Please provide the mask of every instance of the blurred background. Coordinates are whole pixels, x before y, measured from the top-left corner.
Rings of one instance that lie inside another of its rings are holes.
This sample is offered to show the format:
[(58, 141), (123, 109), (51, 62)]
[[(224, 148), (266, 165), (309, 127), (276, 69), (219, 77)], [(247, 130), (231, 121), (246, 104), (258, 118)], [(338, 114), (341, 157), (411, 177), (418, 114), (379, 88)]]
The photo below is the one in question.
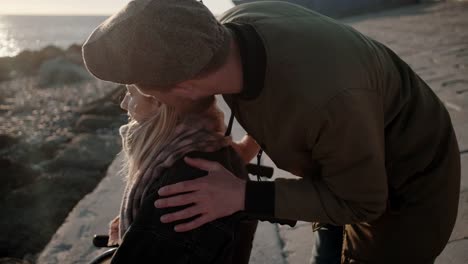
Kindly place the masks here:
[[(122, 8), (130, 0), (0, 0), (0, 195), (0, 258), (13, 257), (35, 263), (38, 254), (48, 242), (74, 206), (88, 193), (93, 190), (106, 174), (106, 170), (120, 149), (119, 126), (126, 122), (127, 116), (118, 106), (124, 87), (96, 80), (85, 70), (81, 55), (81, 46), (93, 29), (108, 17)], [(214, 13), (220, 13), (234, 5), (228, 0), (207, 0), (206, 3)], [(104, 232), (107, 224), (101, 224)]]
[[(129, 0), (0, 0), (0, 263), (88, 263), (98, 252), (91, 244), (91, 235), (97, 232), (105, 233), (107, 224), (116, 214), (121, 196), (122, 180), (118, 176), (119, 165), (116, 156), (120, 149), (119, 127), (127, 121), (127, 115), (118, 108), (125, 87), (95, 79), (85, 70), (81, 56), (81, 46), (93, 29), (110, 15), (123, 7)], [(431, 86), (446, 104), (452, 116), (462, 152), (468, 148), (468, 6), (466, 1), (391, 0), (289, 0), (340, 20), (388, 45), (407, 61)], [(306, 263), (313, 245), (310, 225), (301, 222), (295, 229), (262, 223), (259, 228), (251, 263)], [(452, 240), (457, 241), (468, 235), (468, 211), (464, 191), (468, 186), (463, 179), (460, 215)], [(452, 243), (447, 254), (437, 263), (468, 263), (467, 244)], [(235, 5), (254, 1), (246, 0), (203, 0), (204, 4), (217, 16)], [(236, 137), (242, 137), (242, 129), (237, 125)], [(278, 171), (277, 176), (290, 177), (286, 172)], [(463, 164), (468, 164), (467, 155), (463, 155)], [(220, 101), (221, 107), (227, 112), (226, 106)], [(462, 175), (466, 179), (466, 165)], [(274, 165), (267, 157), (265, 162)], [(456, 259), (456, 254), (466, 254)]]

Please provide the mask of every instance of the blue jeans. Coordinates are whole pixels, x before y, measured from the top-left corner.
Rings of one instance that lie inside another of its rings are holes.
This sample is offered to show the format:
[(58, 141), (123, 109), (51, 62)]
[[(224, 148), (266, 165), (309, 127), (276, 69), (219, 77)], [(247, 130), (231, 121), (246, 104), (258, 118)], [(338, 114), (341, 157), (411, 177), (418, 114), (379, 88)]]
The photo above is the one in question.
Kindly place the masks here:
[(341, 256), (343, 240), (343, 226), (336, 226), (327, 224), (319, 229), (318, 231), (314, 232), (315, 244), (312, 250), (311, 264), (339, 264), (341, 261)]

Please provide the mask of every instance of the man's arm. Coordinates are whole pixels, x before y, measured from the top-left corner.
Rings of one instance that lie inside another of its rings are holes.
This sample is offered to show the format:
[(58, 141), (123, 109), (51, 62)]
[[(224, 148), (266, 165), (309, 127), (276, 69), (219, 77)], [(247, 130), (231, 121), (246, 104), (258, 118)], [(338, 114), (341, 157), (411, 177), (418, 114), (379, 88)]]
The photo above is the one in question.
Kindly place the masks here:
[[(232, 189), (234, 176), (217, 163), (195, 160), (189, 161), (189, 165), (209, 171), (208, 176), (201, 181), (182, 183), (160, 189), (160, 194), (169, 195), (195, 190), (201, 193), (211, 193), (199, 202), (206, 204), (210, 217), (224, 217), (226, 213), (246, 209), (245, 204), (251, 205), (250, 197), (258, 197), (260, 193), (264, 193), (264, 199), (253, 207), (247, 206), (247, 211), (262, 216), (273, 216), (277, 218), (329, 223), (339, 225), (374, 220), (386, 210), (388, 192), (385, 162), (384, 116), (381, 96), (377, 91), (368, 89), (356, 89), (354, 90), (344, 90), (330, 101), (323, 111), (323, 119), (317, 124), (311, 124), (307, 144), (311, 152), (311, 161), (319, 163), (320, 173), (315, 177), (306, 177), (298, 180), (288, 179), (278, 179), (273, 183), (249, 183), (246, 189), (245, 183), (238, 188)], [(227, 209), (214, 201), (223, 200), (233, 200), (225, 203), (238, 206)], [(185, 204), (195, 202), (187, 197), (178, 203)], [(168, 223), (181, 218), (168, 217)], [(264, 209), (271, 208), (274, 203), (274, 211)]]
[(245, 209), (248, 213), (261, 217), (272, 217), (334, 224), (339, 225), (373, 220), (382, 214), (386, 208), (387, 202), (387, 177), (385, 168), (384, 125), (383, 107), (378, 92), (369, 90), (353, 90), (344, 92), (332, 99), (323, 111), (322, 120), (317, 120), (308, 132), (308, 147), (311, 153), (311, 161), (318, 164), (319, 170), (312, 172), (318, 175), (306, 175), (300, 179), (278, 179), (274, 182), (249, 182), (246, 187)]
[(311, 149), (311, 159), (318, 163), (320, 169), (318, 177), (307, 177), (298, 180), (288, 179), (278, 179), (275, 183), (275, 216), (282, 218), (287, 218), (340, 225), (352, 223), (370, 221), (380, 216), (386, 210), (388, 190), (385, 163), (384, 112), (381, 96), (376, 90), (354, 89), (356, 90), (345, 90), (330, 101), (323, 113), (323, 119), (317, 127), (309, 131), (309, 149)]

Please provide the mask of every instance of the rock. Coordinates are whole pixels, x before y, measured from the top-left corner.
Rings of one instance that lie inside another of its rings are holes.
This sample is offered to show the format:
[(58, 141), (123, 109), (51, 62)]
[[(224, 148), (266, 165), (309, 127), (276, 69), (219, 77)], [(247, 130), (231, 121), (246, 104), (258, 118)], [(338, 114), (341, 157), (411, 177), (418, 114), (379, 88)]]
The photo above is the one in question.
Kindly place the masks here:
[(0, 150), (8, 148), (12, 146), (18, 142), (19, 141), (15, 138), (11, 136), (7, 135), (0, 135)]
[[(41, 72), (42, 76), (48, 75), (61, 75), (63, 71), (72, 68), (73, 72), (86, 72), (80, 64), (81, 48), (76, 44), (65, 51), (51, 46), (43, 51), (25, 51), (16, 57), (8, 58), (0, 58), (0, 64), (17, 72), (18, 78), (1, 84), (0, 93), (0, 118), (2, 122), (0, 134), (0, 257), (15, 257), (35, 264), (35, 256), (46, 244), (72, 208), (82, 197), (93, 189), (104, 175), (104, 171), (120, 149), (120, 137), (113, 127), (111, 131), (98, 129), (92, 132), (98, 136), (88, 134), (76, 135), (73, 127), (77, 119), (82, 115), (76, 109), (89, 102), (95, 100), (112, 89), (115, 85), (95, 80), (75, 85), (68, 85), (66, 90), (59, 86), (44, 90), (36, 89), (38, 78), (26, 76), (36, 74), (42, 64), (42, 70), (53, 61), (56, 67), (47, 73)], [(109, 97), (92, 107), (97, 116), (106, 116), (105, 120), (119, 120), (123, 116), (118, 104), (112, 105), (112, 93)], [(55, 76), (49, 76), (48, 84), (56, 81)], [(67, 73), (62, 79), (71, 80)]]
[(63, 57), (59, 57), (54, 59), (48, 60), (41, 64), (38, 74), (39, 80), (39, 85), (42, 87), (54, 86), (59, 85), (75, 83), (80, 82), (91, 79), (91, 75), (82, 67), (75, 64), (69, 61)]
[(9, 216), (0, 218), (0, 256), (6, 256), (19, 258), (23, 258), (25, 254), (38, 253), (50, 239), (56, 230), (62, 223), (65, 218), (76, 203), (86, 194), (91, 191), (102, 178), (104, 174), (98, 171), (93, 171), (71, 168), (64, 168), (60, 172), (49, 174), (43, 174), (36, 180), (34, 184), (27, 185), (12, 192), (7, 193), (0, 201), (0, 208), (2, 208), (2, 216)]
[(92, 132), (102, 128), (110, 128), (117, 125), (117, 123), (121, 123), (118, 118), (114, 118), (109, 116), (87, 115), (82, 115), (77, 121), (75, 127), (76, 130), (80, 132)]
[(0, 180), (2, 183), (0, 186), (0, 199), (9, 192), (16, 189), (21, 187), (32, 183), (37, 177), (38, 173), (32, 169), (25, 165), (14, 161), (12, 159), (5, 157), (0, 157), (0, 164), (1, 172)]
[(85, 105), (77, 111), (82, 114), (75, 124), (75, 130), (83, 132), (93, 132), (99, 129), (110, 129), (118, 127), (124, 124), (128, 119), (125, 111), (120, 108), (120, 102), (126, 91), (125, 86), (119, 85), (110, 92), (100, 98)]
[(46, 47), (39, 51), (31, 51), (27, 50), (20, 52), (17, 56), (13, 57), (12, 65), (14, 70), (24, 75), (33, 75), (37, 74), (40, 66), (44, 62), (64, 55), (64, 51), (57, 47), (50, 45)]
[[(61, 146), (58, 140), (56, 141), (49, 141), (45, 140), (34, 142), (26, 142), (23, 140), (18, 140), (16, 144), (9, 148), (5, 148), (4, 151), (0, 152), (0, 158), (2, 158), (2, 155), (6, 157), (11, 157), (16, 163), (23, 164), (28, 164), (28, 166), (34, 167), (34, 165), (45, 160), (53, 159), (55, 153)], [(61, 140), (68, 140), (68, 138), (65, 138)]]
[(84, 62), (82, 58), (82, 46), (77, 44), (72, 44), (74, 45), (69, 46), (65, 52), (65, 57), (70, 61), (78, 65), (84, 66)]
[(79, 111), (82, 114), (105, 115), (120, 115), (126, 112), (120, 108), (120, 103), (126, 93), (126, 89), (124, 85), (119, 85), (113, 89), (113, 90), (102, 97), (94, 101), (83, 106)]
[(70, 139), (69, 137), (58, 135), (53, 135), (55, 136), (50, 136), (46, 138), (44, 142), (40, 145), (39, 149), (45, 154), (49, 157), (53, 157), (58, 149), (59, 149), (61, 145), (69, 141)]
[(50, 46), (47, 46), (38, 52), (39, 57), (45, 60), (47, 60), (53, 58), (59, 57), (64, 55), (64, 51), (62, 49), (52, 45), (48, 45)]
[(0, 57), (0, 81), (7, 80), (12, 77), (21, 76), (29, 76), (36, 75), (44, 62), (58, 58), (64, 58), (68, 61), (78, 66), (84, 67), (81, 50), (81, 45), (73, 44), (65, 50), (52, 45), (47, 46), (41, 50), (37, 51), (24, 50), (14, 57)]
[(11, 58), (7, 57), (2, 57), (4, 58), (0, 58), (0, 82), (5, 81), (11, 79), (11, 73), (12, 69), (11, 62)]
[(0, 258), (0, 264), (30, 264), (30, 262), (20, 259), (12, 258)]
[(95, 170), (100, 171), (106, 169), (120, 149), (120, 142), (119, 138), (115, 136), (103, 135), (81, 134), (73, 139), (64, 149), (59, 151), (54, 159), (43, 164), (44, 169), (50, 171), (55, 171), (66, 168), (79, 168), (89, 170)]
[(98, 102), (93, 102), (81, 108), (79, 111), (81, 114), (90, 115), (100, 115), (113, 116), (117, 116), (125, 114), (126, 112), (120, 108), (120, 105), (114, 102), (110, 101), (100, 101)]
[(65, 52), (68, 54), (69, 53), (77, 53), (81, 54), (82, 52), (82, 46), (78, 44), (73, 44), (69, 46)]
[(13, 70), (14, 70), (21, 74), (26, 75), (32, 75), (36, 74), (39, 67), (42, 62), (41, 57), (40, 59), (38, 55), (37, 57), (37, 52), (33, 52), (28, 50), (24, 50), (14, 57), (13, 65)]
[(108, 169), (106, 175), (95, 188), (78, 203), (68, 215), (67, 218), (55, 234), (41, 253), (36, 262), (38, 264), (58, 264), (65, 263), (70, 264), (89, 263), (96, 257), (106, 249), (99, 249), (93, 246), (91, 241), (94, 234), (106, 234), (108, 225), (111, 219), (118, 213), (122, 195), (125, 184), (122, 176), (119, 172), (123, 161), (123, 155), (118, 155)]

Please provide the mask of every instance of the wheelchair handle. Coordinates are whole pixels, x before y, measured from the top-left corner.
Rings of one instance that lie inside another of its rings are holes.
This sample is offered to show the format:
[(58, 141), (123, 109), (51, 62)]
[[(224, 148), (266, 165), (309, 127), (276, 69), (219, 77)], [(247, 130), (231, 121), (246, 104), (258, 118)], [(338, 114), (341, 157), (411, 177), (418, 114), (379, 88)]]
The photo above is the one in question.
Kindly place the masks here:
[(109, 236), (107, 235), (94, 235), (93, 240), (93, 244), (94, 246), (99, 248), (108, 247), (117, 247), (117, 245), (113, 246), (108, 246)]

